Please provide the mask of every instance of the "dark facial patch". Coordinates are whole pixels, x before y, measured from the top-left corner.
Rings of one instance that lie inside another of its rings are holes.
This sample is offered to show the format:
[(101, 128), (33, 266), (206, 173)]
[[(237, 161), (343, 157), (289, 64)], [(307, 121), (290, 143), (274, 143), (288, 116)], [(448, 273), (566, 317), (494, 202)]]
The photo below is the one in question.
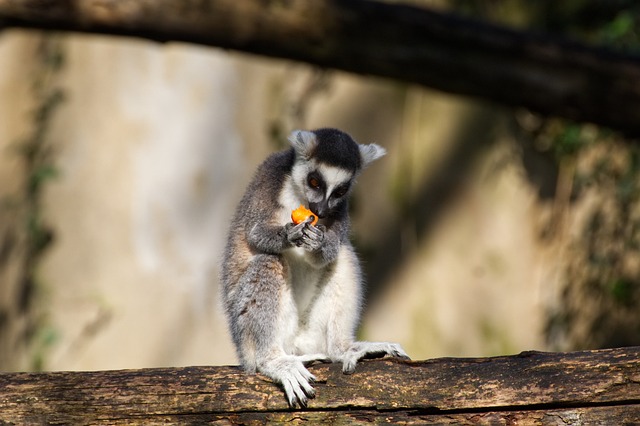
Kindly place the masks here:
[(340, 198), (347, 194), (348, 191), (350, 186), (350, 183), (346, 183), (341, 185), (334, 189), (331, 195), (332, 198)]
[(355, 172), (359, 170), (361, 166), (361, 155), (357, 143), (347, 134), (337, 129), (326, 128), (312, 131), (316, 136), (318, 142), (312, 156), (320, 162), (345, 169)]
[(324, 192), (326, 188), (326, 185), (323, 178), (322, 177), (317, 171), (312, 171), (307, 177), (307, 183), (309, 187), (315, 190), (321, 191)]

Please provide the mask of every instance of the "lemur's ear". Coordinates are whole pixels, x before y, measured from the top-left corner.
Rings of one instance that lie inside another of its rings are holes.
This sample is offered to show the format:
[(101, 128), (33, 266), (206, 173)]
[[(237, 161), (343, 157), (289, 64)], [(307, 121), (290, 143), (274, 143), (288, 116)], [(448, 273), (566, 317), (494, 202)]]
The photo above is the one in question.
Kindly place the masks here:
[(306, 159), (310, 158), (318, 142), (314, 133), (309, 131), (299, 130), (295, 130), (289, 135), (288, 139), (291, 144), (298, 155)]
[(358, 145), (362, 159), (362, 168), (366, 167), (370, 163), (380, 158), (386, 154), (386, 149), (376, 144), (360, 144)]

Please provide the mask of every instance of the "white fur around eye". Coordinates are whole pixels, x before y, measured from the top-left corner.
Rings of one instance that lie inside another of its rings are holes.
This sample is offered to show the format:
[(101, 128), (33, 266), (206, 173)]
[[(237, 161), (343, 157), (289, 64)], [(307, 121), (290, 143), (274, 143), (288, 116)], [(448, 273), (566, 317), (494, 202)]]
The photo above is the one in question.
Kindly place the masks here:
[(337, 167), (324, 164), (320, 164), (318, 167), (318, 171), (322, 176), (325, 182), (326, 186), (326, 193), (331, 194), (335, 188), (343, 184), (348, 182), (352, 179), (354, 174), (351, 171)]

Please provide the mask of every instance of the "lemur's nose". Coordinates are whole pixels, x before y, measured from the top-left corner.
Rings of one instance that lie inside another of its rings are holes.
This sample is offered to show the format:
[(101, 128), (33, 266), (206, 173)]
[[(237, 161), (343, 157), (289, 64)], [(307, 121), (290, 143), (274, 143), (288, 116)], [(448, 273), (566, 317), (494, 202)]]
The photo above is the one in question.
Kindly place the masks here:
[(328, 212), (328, 202), (325, 200), (322, 201), (318, 203), (310, 203), (309, 206), (310, 210), (320, 218), (325, 218)]

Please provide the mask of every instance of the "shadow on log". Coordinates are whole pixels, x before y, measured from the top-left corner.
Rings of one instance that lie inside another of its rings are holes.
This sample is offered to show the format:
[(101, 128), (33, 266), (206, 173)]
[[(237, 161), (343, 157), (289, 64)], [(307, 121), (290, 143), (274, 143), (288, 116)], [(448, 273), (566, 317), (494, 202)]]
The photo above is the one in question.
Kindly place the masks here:
[(309, 368), (318, 377), (316, 398), (304, 410), (289, 410), (281, 389), (261, 376), (246, 375), (236, 367), (195, 367), (88, 372), (20, 373), (0, 374), (0, 424), (163, 424), (170, 423), (193, 424), (262, 424), (266, 422), (361, 424), (392, 422), (410, 424), (599, 424), (640, 424), (640, 347), (627, 348), (566, 353), (527, 352), (514, 356), (460, 359), (447, 358), (424, 361), (405, 362), (389, 359), (362, 362), (353, 375), (342, 375), (339, 364), (317, 365)]

